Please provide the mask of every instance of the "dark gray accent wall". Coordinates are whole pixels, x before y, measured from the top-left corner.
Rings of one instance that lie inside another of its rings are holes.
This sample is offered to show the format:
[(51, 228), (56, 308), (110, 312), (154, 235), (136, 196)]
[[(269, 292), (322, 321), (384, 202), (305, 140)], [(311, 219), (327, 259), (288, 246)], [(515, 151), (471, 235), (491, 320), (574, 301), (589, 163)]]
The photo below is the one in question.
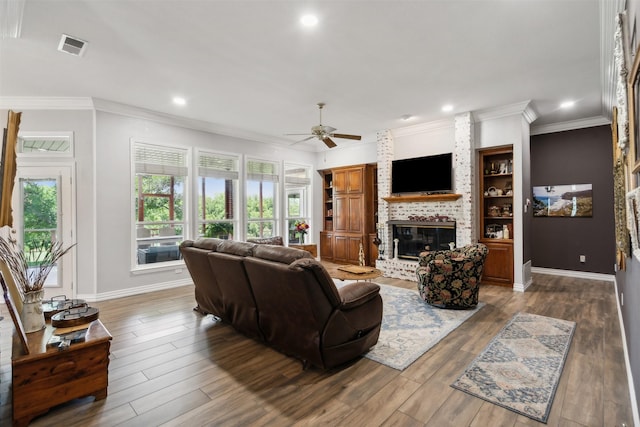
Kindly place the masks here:
[[(532, 217), (531, 224), (532, 266), (557, 269), (612, 274), (614, 273), (615, 253), (615, 241), (613, 208), (612, 141), (610, 126), (599, 126), (584, 129), (532, 136), (531, 141), (531, 186), (582, 184), (593, 184), (593, 216), (589, 218), (553, 217)], [(586, 263), (579, 262), (579, 255), (586, 255)]]

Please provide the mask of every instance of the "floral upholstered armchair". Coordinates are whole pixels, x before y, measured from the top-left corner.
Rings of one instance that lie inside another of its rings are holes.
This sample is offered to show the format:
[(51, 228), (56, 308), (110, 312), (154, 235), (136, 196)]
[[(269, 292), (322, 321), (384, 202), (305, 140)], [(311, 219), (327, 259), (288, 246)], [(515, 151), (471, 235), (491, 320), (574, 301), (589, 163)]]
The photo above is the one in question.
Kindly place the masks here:
[(478, 243), (451, 250), (422, 252), (419, 256), (419, 264), (416, 272), (418, 280), (418, 287), (421, 297), (429, 304), (443, 308), (465, 309), (475, 307), (478, 302), (478, 292), (485, 260), (488, 250), (485, 245)]

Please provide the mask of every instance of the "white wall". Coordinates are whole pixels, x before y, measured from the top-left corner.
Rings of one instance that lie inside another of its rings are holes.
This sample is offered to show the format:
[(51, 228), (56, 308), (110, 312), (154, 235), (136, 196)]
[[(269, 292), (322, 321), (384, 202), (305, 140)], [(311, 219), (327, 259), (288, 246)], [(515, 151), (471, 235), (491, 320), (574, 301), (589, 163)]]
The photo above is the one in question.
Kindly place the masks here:
[[(174, 269), (140, 273), (132, 273), (131, 266), (132, 218), (130, 164), (130, 145), (132, 139), (161, 143), (241, 154), (268, 160), (287, 161), (315, 166), (315, 154), (291, 149), (283, 146), (277, 146), (199, 131), (155, 121), (99, 111), (96, 115), (96, 179), (98, 191), (96, 220), (97, 228), (97, 266), (98, 278), (95, 291), (98, 295), (115, 295), (123, 291), (129, 292), (133, 288), (185, 282), (189, 282), (190, 278), (186, 269)], [(313, 229), (317, 232), (319, 225), (312, 224)], [(317, 178), (314, 174), (313, 178), (316, 183)]]
[[(96, 242), (94, 236), (95, 225), (91, 219), (95, 216), (93, 202), (95, 193), (94, 188), (93, 165), (93, 126), (94, 122), (92, 110), (24, 110), (21, 117), (20, 133), (37, 132), (73, 132), (74, 137), (76, 172), (75, 182), (76, 188), (76, 220), (75, 241), (77, 245), (74, 249), (77, 267), (75, 288), (78, 293), (85, 293), (95, 285), (95, 264), (94, 259)], [(0, 112), (6, 118), (6, 112)], [(65, 159), (61, 161), (68, 161), (73, 159)], [(70, 242), (62, 242), (66, 245)]]
[(394, 142), (394, 160), (412, 158), (447, 153), (455, 151), (455, 135), (454, 118), (424, 124), (409, 126), (392, 130)]

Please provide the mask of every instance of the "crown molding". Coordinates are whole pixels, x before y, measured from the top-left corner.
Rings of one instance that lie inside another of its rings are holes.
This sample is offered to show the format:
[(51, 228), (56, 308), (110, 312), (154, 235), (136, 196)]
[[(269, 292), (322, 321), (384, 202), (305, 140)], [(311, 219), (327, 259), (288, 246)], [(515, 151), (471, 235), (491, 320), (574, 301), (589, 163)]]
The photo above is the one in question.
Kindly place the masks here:
[(405, 127), (399, 128), (391, 129), (391, 132), (394, 137), (400, 137), (407, 136), (444, 129), (454, 128), (454, 123), (452, 119), (442, 119), (439, 120), (423, 123), (413, 125)]
[(521, 102), (497, 107), (478, 110), (471, 113), (475, 122), (480, 122), (488, 120), (492, 120), (517, 115), (522, 115), (530, 123), (537, 118), (537, 114), (531, 106), (531, 100)]
[(0, 97), (0, 108), (4, 109), (21, 110), (43, 110), (47, 109), (52, 110), (86, 110), (94, 108), (92, 99), (88, 97)]
[[(602, 98), (603, 116), (610, 117), (613, 106), (617, 104), (616, 99), (617, 68), (615, 62), (615, 57), (614, 53), (615, 45), (615, 37), (613, 37), (616, 31), (616, 17), (625, 10), (626, 0), (611, 0), (609, 1), (600, 1), (600, 66), (601, 70), (600, 74), (602, 81)], [(632, 64), (627, 64), (628, 68)]]
[(530, 135), (538, 135), (566, 131), (611, 124), (611, 120), (605, 117), (599, 116), (596, 117), (581, 119), (565, 122), (534, 126), (531, 127)]
[(99, 98), (93, 98), (94, 110), (110, 113), (146, 120), (153, 121), (174, 126), (216, 134), (274, 145), (280, 148), (289, 142), (283, 139), (276, 138), (266, 135), (231, 127), (216, 124), (200, 120), (187, 118), (129, 105)]

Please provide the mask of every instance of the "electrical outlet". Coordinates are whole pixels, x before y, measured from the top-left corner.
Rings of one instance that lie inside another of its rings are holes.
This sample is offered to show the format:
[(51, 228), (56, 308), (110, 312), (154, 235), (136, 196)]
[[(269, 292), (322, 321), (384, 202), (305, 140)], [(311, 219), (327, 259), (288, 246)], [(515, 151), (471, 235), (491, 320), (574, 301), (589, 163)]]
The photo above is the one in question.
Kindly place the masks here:
[(173, 271), (175, 271), (175, 274), (181, 274), (183, 270), (181, 269), (183, 268), (177, 268)]
[(580, 255), (579, 258), (580, 263), (585, 263), (586, 261), (586, 256), (584, 255)]

